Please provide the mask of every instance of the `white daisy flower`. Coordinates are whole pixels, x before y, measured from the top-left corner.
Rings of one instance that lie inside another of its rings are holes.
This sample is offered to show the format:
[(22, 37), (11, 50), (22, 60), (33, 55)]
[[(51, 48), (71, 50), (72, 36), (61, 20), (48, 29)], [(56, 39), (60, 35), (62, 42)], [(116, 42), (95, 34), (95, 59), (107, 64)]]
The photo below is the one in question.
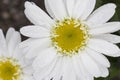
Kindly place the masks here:
[(50, 80), (51, 78), (54, 80), (60, 80), (58, 79), (67, 80), (93, 80), (95, 76), (96, 77), (105, 77), (109, 75), (109, 73), (108, 69), (110, 66), (110, 64), (108, 60), (104, 55), (115, 57), (116, 57), (120, 56), (120, 49), (114, 44), (120, 42), (120, 37), (116, 35), (109, 33), (112, 33), (119, 30), (120, 28), (120, 22), (106, 22), (114, 15), (116, 7), (116, 5), (112, 3), (106, 4), (99, 8), (93, 12), (92, 12), (95, 6), (96, 2), (96, 0), (45, 0), (45, 6), (50, 16), (50, 17), (41, 9), (33, 3), (29, 2), (25, 2), (25, 14), (28, 19), (35, 25), (26, 26), (22, 28), (20, 30), (22, 34), (30, 38), (22, 43), (21, 46), (22, 47), (26, 48), (27, 53), (26, 58), (31, 59), (35, 59), (33, 63), (33, 67), (35, 71), (34, 75), (37, 80), (43, 80), (41, 79)]
[(33, 80), (32, 75), (32, 71), (33, 73), (31, 66), (30, 68), (30, 63), (26, 63), (24, 59), (24, 56), (21, 50), (22, 49), (19, 49), (18, 45), (21, 41), (20, 33), (14, 30), (13, 28), (9, 28), (9, 29), (6, 35), (6, 38), (5, 38), (3, 33), (1, 29), (0, 30), (0, 80)]

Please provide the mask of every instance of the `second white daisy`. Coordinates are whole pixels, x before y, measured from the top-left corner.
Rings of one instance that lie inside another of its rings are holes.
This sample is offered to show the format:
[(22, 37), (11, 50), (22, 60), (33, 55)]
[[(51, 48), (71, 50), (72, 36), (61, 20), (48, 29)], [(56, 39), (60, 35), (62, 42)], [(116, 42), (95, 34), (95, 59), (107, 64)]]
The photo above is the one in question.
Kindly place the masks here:
[(32, 75), (33, 71), (32, 67), (31, 66), (29, 62), (28, 64), (24, 58), (24, 55), (21, 49), (18, 47), (21, 41), (21, 37), (19, 32), (15, 31), (13, 28), (9, 28), (9, 29), (6, 35), (6, 38), (5, 38), (3, 33), (1, 29), (0, 30), (0, 80), (34, 80)]

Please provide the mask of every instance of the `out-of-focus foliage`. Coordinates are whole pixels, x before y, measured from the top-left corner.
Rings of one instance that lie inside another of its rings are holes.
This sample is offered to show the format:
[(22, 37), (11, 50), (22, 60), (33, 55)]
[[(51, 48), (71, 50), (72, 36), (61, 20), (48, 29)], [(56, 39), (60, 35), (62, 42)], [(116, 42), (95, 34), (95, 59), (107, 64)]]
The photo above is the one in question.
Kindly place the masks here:
[[(119, 76), (120, 78), (120, 58), (114, 58), (108, 57), (109, 60), (111, 64), (111, 67), (109, 69), (110, 73), (108, 77), (106, 78), (98, 78), (94, 80), (120, 80)], [(112, 19), (109, 21), (120, 21), (120, 0), (97, 0), (96, 9), (101, 6), (107, 3), (115, 3), (117, 6), (116, 12)], [(112, 34), (120, 35), (120, 31), (119, 31), (115, 33)], [(120, 44), (117, 45), (120, 47)], [(116, 77), (116, 78), (115, 79), (115, 77)]]

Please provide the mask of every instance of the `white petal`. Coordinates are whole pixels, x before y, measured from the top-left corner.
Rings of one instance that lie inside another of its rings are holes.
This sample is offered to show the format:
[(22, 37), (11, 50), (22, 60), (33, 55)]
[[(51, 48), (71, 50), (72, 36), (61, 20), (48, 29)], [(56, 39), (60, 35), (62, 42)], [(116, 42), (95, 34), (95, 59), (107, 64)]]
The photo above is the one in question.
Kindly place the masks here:
[(41, 54), (42, 51), (50, 47), (51, 44), (49, 39), (45, 38), (46, 39), (39, 39), (34, 41), (28, 44), (31, 44), (29, 45), (28, 46), (29, 50), (28, 48), (27, 53), (25, 56), (27, 59), (31, 59), (36, 57), (37, 55)]
[(89, 1), (83, 13), (80, 18), (84, 20), (88, 17), (95, 7), (96, 1), (97, 0), (89, 0)]
[(112, 33), (117, 31), (120, 30), (120, 22), (108, 22), (110, 23), (106, 23), (97, 27), (90, 30), (90, 34), (94, 35), (98, 35), (108, 33)]
[[(79, 62), (77, 57), (75, 55), (74, 57), (73, 55), (72, 60), (73, 67), (77, 76), (83, 75), (82, 71), (84, 70), (82, 69), (81, 68), (80, 66), (79, 68)], [(86, 71), (84, 71), (84, 72), (85, 72)]]
[(21, 68), (25, 68), (28, 64), (29, 66), (31, 61), (32, 63), (31, 59), (29, 62), (26, 62), (27, 58), (26, 60), (25, 55), (26, 53), (23, 52), (23, 48), (22, 50), (19, 46), (16, 46), (15, 50), (12, 55), (13, 58), (16, 59), (21, 66)]
[(43, 67), (47, 65), (53, 61), (57, 54), (54, 48), (49, 48), (44, 51), (40, 53), (42, 54), (37, 55), (39, 56), (34, 60), (34, 61), (32, 65), (33, 65), (34, 70), (38, 70), (38, 69)]
[[(64, 19), (65, 16), (66, 18), (67, 14), (63, 0), (45, 0), (45, 4), (47, 4), (44, 6), (48, 6), (45, 8), (50, 8), (46, 10), (50, 10), (48, 12), (50, 11), (50, 15), (51, 14), (53, 13), (54, 15), (57, 20)], [(52, 16), (53, 16), (52, 14), (51, 17)]]
[(49, 15), (53, 18), (55, 18), (55, 16), (52, 10), (49, 5), (49, 4), (47, 0), (44, 0), (45, 7)]
[(28, 75), (32, 75), (34, 71), (32, 67), (33, 66), (28, 65), (30, 66), (27, 66), (23, 68), (24, 74)]
[(120, 50), (118, 53), (114, 54), (111, 55), (114, 57), (120, 57)]
[(21, 37), (19, 32), (15, 31), (14, 32), (12, 36), (11, 34), (11, 37), (8, 43), (8, 45), (9, 55), (12, 56), (16, 48), (19, 44), (21, 41)]
[[(50, 78), (53, 78), (53, 80), (60, 80), (61, 76), (60, 72), (61, 74), (62, 64), (62, 60), (64, 60), (60, 57), (57, 57), (57, 62), (55, 66), (54, 67), (54, 68), (48, 77), (48, 78), (52, 79)], [(44, 79), (47, 80), (49, 79)]]
[(6, 41), (2, 30), (0, 28), (0, 55), (8, 56), (7, 47)]
[(20, 29), (21, 34), (22, 34), (28, 37), (35, 38), (45, 38), (50, 36), (50, 34), (48, 30), (42, 27), (36, 26), (26, 26)]
[(37, 6), (36, 7), (35, 3), (33, 3), (26, 1), (25, 4), (25, 14), (26, 16), (33, 24), (38, 25), (47, 25), (45, 26), (50, 27), (50, 24), (52, 24), (52, 19), (41, 9)]
[(63, 71), (62, 69), (63, 73), (62, 80), (76, 80), (76, 76), (75, 72), (71, 63), (72, 62), (70, 58), (69, 57), (67, 58), (66, 56), (64, 62), (63, 67)]
[(110, 64), (108, 60), (105, 56), (100, 53), (97, 52), (93, 50), (88, 48), (89, 49), (86, 49), (87, 54), (88, 54), (98, 63), (106, 67), (110, 67)]
[(46, 39), (50, 39), (48, 38), (39, 39), (35, 38), (30, 38), (26, 40), (25, 40), (19, 44), (20, 48), (28, 47), (28, 46), (32, 47), (33, 44), (37, 42), (38, 42), (38, 43), (42, 41), (40, 40)]
[(69, 17), (72, 17), (73, 11), (75, 4), (75, 0), (65, 0), (65, 3)]
[(85, 68), (87, 69), (90, 74), (96, 77), (100, 77), (101, 73), (101, 71), (100, 71), (98, 66), (96, 62), (90, 57), (89, 56), (89, 55), (85, 53), (81, 53), (81, 59)]
[[(19, 65), (20, 65), (22, 69), (31, 64), (27, 62), (26, 61), (26, 60), (23, 54), (22, 49), (19, 49), (18, 46), (14, 53), (14, 55), (12, 55), (13, 58), (17, 60)], [(31, 62), (32, 62), (32, 61), (31, 60)]]
[(42, 40), (40, 39), (30, 38), (26, 40), (25, 40), (19, 44), (19, 47), (22, 48), (30, 46), (30, 45), (38, 40)]
[(26, 64), (25, 58), (23, 54), (22, 49), (20, 49), (17, 47), (13, 55), (11, 56), (15, 59), (16, 59), (21, 66), (21, 68), (23, 68), (27, 65), (29, 64), (27, 62)]
[(90, 39), (88, 45), (88, 47), (94, 50), (109, 56), (111, 56), (115, 57), (118, 52), (120, 51), (118, 47), (115, 45), (106, 41), (98, 39)]
[(104, 5), (93, 12), (90, 16), (87, 21), (92, 23), (95, 24), (102, 24), (106, 22), (114, 15), (115, 11), (116, 5), (112, 3), (110, 3), (105, 5)]
[(70, 71), (66, 71), (64, 75), (63, 76), (62, 80), (76, 80), (76, 75), (75, 74), (69, 66), (68, 69)]
[(79, 57), (76, 55), (72, 57), (73, 68), (74, 68), (76, 75), (79, 79), (80, 80), (93, 80), (93, 79), (92, 75), (88, 73), (86, 69), (85, 69), (81, 60), (80, 57)]
[(102, 73), (101, 72), (101, 77), (105, 77), (104, 78), (108, 76), (109, 75), (109, 71), (108, 68), (104, 67), (105, 66), (98, 65)]
[(120, 43), (120, 36), (112, 34), (101, 34), (103, 35), (99, 35), (95, 36), (95, 38), (102, 39), (112, 43)]
[(23, 80), (34, 80), (34, 79), (32, 75), (24, 75), (23, 78)]
[(19, 46), (20, 45), (17, 45), (12, 55), (12, 57), (17, 58), (15, 59), (21, 60), (21, 58), (22, 58), (24, 54), (22, 50)]
[(33, 74), (36, 80), (43, 80), (50, 75), (50, 74), (54, 68), (56, 64), (57, 59), (56, 58), (53, 60), (54, 61), (42, 68), (39, 68), (39, 70), (36, 70), (34, 74)]
[(8, 41), (12, 38), (11, 37), (15, 31), (15, 29), (13, 28), (9, 28), (6, 34), (6, 42), (10, 42)]
[[(74, 66), (75, 69), (76, 67), (75, 71), (76, 69), (77, 71), (77, 65), (79, 69), (78, 71), (80, 73), (78, 74), (79, 76), (77, 77), (81, 79), (79, 80), (94, 80), (94, 76), (91, 75), (86, 69), (81, 59), (81, 56), (74, 56), (73, 58), (74, 64), (76, 63), (77, 64), (75, 68), (75, 65)], [(81, 76), (80, 74), (81, 72)], [(80, 55), (81, 55), (81, 54), (80, 53)], [(74, 60), (75, 60), (75, 61), (74, 62)]]
[(75, 6), (74, 4), (73, 17), (75, 18), (79, 18), (82, 14), (86, 8), (89, 1), (90, 0), (77, 0)]

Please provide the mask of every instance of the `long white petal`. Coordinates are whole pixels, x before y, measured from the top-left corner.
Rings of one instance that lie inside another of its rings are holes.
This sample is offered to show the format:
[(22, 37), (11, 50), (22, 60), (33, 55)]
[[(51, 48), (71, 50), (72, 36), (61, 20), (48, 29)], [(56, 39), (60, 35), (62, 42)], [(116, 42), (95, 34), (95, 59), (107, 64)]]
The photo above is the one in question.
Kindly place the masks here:
[(86, 48), (87, 54), (88, 54), (98, 63), (106, 67), (110, 67), (110, 63), (106, 57), (100, 53), (97, 52), (93, 50), (88, 48), (87, 50)]
[[(72, 62), (74, 70), (75, 70), (76, 76), (78, 76), (82, 75), (83, 77), (83, 72), (82, 74), (83, 69), (81, 69), (81, 67), (79, 65), (79, 60), (78, 62), (79, 59), (75, 56), (72, 57)], [(84, 70), (84, 72), (85, 72), (85, 71)]]
[(14, 31), (12, 36), (11, 34), (11, 37), (8, 43), (8, 45), (9, 55), (12, 56), (16, 48), (19, 44), (21, 41), (21, 37), (19, 32), (15, 31)]
[(120, 43), (120, 36), (112, 34), (104, 34), (100, 35), (94, 36), (96, 38), (105, 40), (112, 43)]
[(76, 80), (76, 75), (71, 62), (72, 62), (70, 58), (68, 57), (69, 58), (65, 58), (64, 63), (63, 67), (64, 65), (64, 67), (62, 71), (63, 71), (63, 73), (62, 80)]
[(25, 40), (19, 44), (19, 47), (22, 48), (30, 46), (30, 45), (38, 40), (42, 40), (40, 39), (30, 38), (26, 40)]
[(79, 18), (82, 14), (86, 8), (89, 1), (90, 0), (77, 0), (75, 6), (74, 4), (73, 17), (75, 18)]
[(113, 44), (103, 40), (97, 39), (90, 39), (88, 45), (88, 47), (96, 51), (104, 54), (110, 56), (116, 57), (116, 53), (117, 55), (120, 50), (117, 46)]
[[(77, 76), (82, 80), (94, 80), (94, 76), (93, 75), (89, 73), (89, 70), (88, 72), (84, 65), (81, 58), (81, 52), (79, 56), (75, 56), (77, 64), (78, 64), (79, 69), (82, 74), (82, 75)], [(82, 76), (82, 77), (81, 78), (81, 76)]]
[(72, 61), (73, 67), (75, 71), (76, 75), (79, 79), (80, 80), (93, 80), (93, 76), (87, 72), (87, 71), (84, 67), (82, 62), (79, 56), (77, 55), (76, 55), (72, 57)]
[(100, 77), (101, 73), (101, 71), (100, 71), (98, 66), (96, 62), (87, 54), (85, 53), (81, 53), (81, 59), (85, 68), (87, 69), (89, 73), (96, 77)]
[(50, 79), (53, 78), (53, 80), (60, 80), (61, 76), (62, 63), (63, 60), (62, 57), (57, 57), (57, 62), (53, 70), (52, 71), (48, 77), (47, 75), (47, 79), (44, 80), (48, 80), (49, 77)]
[(117, 31), (120, 30), (120, 22), (108, 22), (110, 23), (106, 23), (97, 27), (90, 30), (90, 34), (94, 35), (98, 35), (108, 33), (112, 33)]
[(33, 76), (29, 75), (24, 75), (23, 78), (23, 80), (34, 80)]
[(11, 56), (19, 61), (19, 65), (20, 63), (21, 67), (25, 67), (27, 65), (29, 64), (25, 64), (25, 62), (24, 58), (25, 60), (24, 55), (26, 54), (24, 54), (22, 49), (20, 48), (18, 47), (20, 46), (16, 46), (15, 50), (13, 54)]
[(54, 67), (56, 64), (57, 59), (54, 59), (52, 63), (49, 64), (42, 68), (39, 67), (39, 70), (36, 70), (34, 74), (33, 74), (36, 80), (43, 80), (50, 75), (50, 74), (54, 68)]
[(75, 4), (75, 0), (65, 0), (65, 6), (66, 6), (69, 17), (72, 17), (73, 12)]
[(32, 75), (34, 71), (32, 67), (33, 66), (28, 65), (30, 66), (25, 66), (27, 67), (23, 68), (24, 74), (31, 75)]
[(99, 67), (101, 71), (101, 77), (105, 77), (104, 78), (108, 76), (109, 75), (109, 71), (108, 68), (107, 68), (103, 66), (98, 64)]
[[(66, 17), (67, 15), (66, 9), (63, 0), (45, 0), (46, 5), (45, 6), (47, 6), (46, 8), (50, 8), (46, 10), (50, 10), (50, 14), (54, 14), (55, 17), (57, 20), (64, 19), (64, 17)], [(53, 16), (53, 15), (50, 15)], [(49, 12), (49, 11), (48, 12)]]
[(83, 20), (86, 20), (87, 18), (93, 10), (95, 8), (96, 0), (89, 0), (89, 1), (83, 13), (80, 18)]
[(35, 38), (45, 38), (50, 36), (50, 35), (49, 31), (45, 28), (38, 26), (26, 26), (20, 29), (21, 34), (22, 34), (28, 37)]
[(15, 31), (15, 29), (13, 28), (9, 28), (6, 34), (6, 42), (8, 43), (11, 38), (11, 37)]
[(49, 39), (45, 38), (46, 39), (40, 39), (36, 40), (31, 43), (28, 43), (31, 45), (28, 45), (29, 50), (27, 50), (27, 54), (24, 56), (28, 59), (31, 59), (39, 55), (39, 53), (40, 55), (42, 51), (50, 47), (51, 44)]
[(38, 25), (46, 25), (46, 27), (50, 27), (50, 26), (52, 23), (52, 19), (41, 9), (37, 6), (36, 7), (35, 3), (33, 3), (26, 1), (25, 4), (25, 14), (26, 16), (33, 24)]
[(38, 56), (34, 61), (32, 65), (33, 65), (34, 70), (38, 70), (38, 69), (43, 67), (49, 64), (49, 63), (53, 61), (57, 54), (54, 48), (48, 48), (48, 49), (42, 52), (40, 52), (42, 53), (38, 55)]
[(46, 0), (44, 0), (45, 6), (46, 9), (49, 15), (53, 18), (55, 18), (55, 16), (52, 10), (49, 5), (48, 1)]
[(115, 11), (116, 5), (112, 3), (107, 3), (109, 4), (104, 5), (93, 12), (90, 16), (87, 21), (92, 23), (95, 24), (102, 24), (106, 22), (114, 15)]
[(0, 28), (0, 55), (8, 56), (7, 47), (6, 41), (2, 30)]

